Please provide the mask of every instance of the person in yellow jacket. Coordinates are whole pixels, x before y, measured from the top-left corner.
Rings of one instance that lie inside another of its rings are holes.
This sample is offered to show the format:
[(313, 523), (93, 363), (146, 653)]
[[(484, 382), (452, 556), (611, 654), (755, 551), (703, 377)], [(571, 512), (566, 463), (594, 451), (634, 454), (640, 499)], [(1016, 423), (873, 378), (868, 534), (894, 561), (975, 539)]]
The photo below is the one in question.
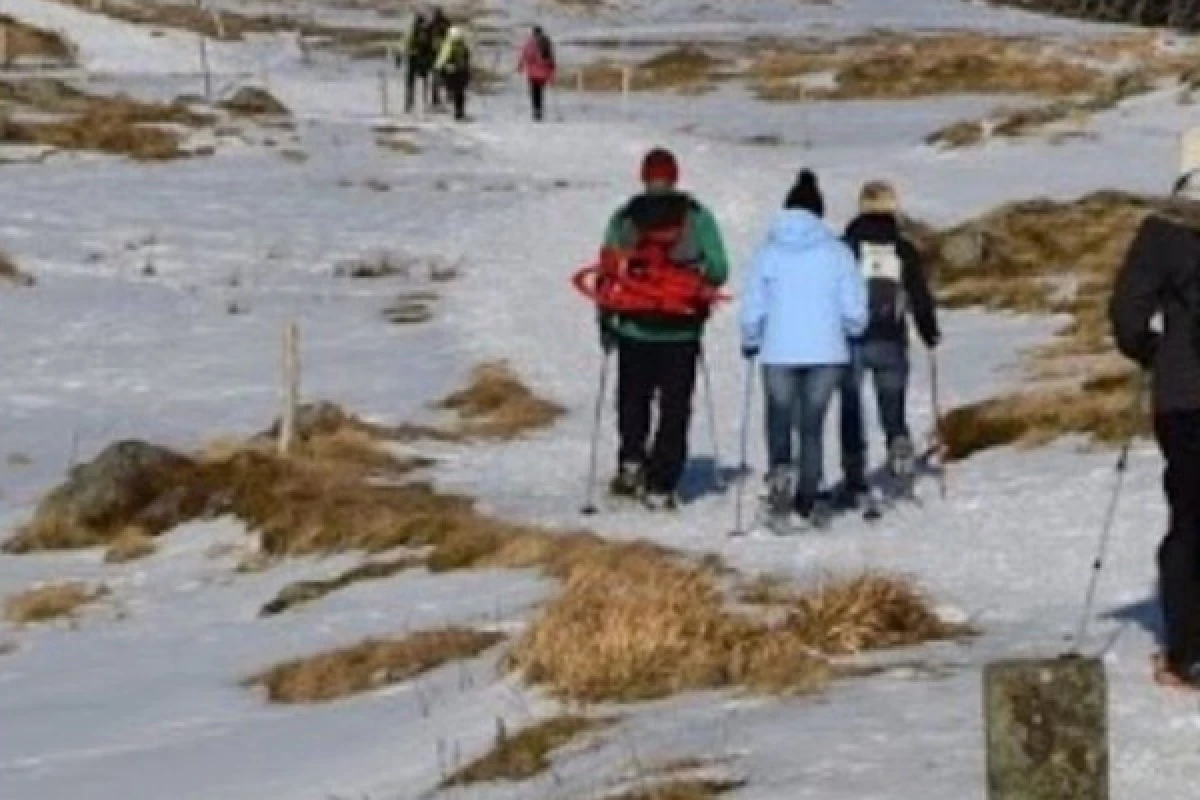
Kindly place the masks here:
[(471, 75), (471, 54), (465, 31), (459, 26), (452, 26), (449, 31), (436, 61), (435, 67), (450, 95), (454, 108), (455, 119), (461, 121), (466, 120), (466, 94)]

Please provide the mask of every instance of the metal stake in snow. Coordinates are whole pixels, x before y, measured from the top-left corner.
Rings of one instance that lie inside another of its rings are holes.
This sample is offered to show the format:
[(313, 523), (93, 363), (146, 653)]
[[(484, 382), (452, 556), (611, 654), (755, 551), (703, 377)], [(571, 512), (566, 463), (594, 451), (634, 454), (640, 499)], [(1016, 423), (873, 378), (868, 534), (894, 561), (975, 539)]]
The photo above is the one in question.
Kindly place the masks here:
[(0, 27), (0, 67), (7, 67), (9, 63), (8, 53), (9, 53), (8, 39), (9, 35), (7, 27)]
[(290, 450), (295, 433), (295, 422), (299, 398), (299, 385), (298, 328), (295, 322), (290, 322), (285, 326), (283, 338), (283, 400), (279, 438), (279, 452), (285, 456)]
[(379, 71), (380, 90), (381, 112), (382, 117), (387, 118), (391, 117), (390, 106), (390, 95), (389, 88), (388, 69), (385, 68)]
[(622, 83), (621, 87), (622, 95), (622, 115), (627, 117), (629, 114), (629, 102), (632, 89), (634, 73), (634, 67), (626, 65), (622, 69)]

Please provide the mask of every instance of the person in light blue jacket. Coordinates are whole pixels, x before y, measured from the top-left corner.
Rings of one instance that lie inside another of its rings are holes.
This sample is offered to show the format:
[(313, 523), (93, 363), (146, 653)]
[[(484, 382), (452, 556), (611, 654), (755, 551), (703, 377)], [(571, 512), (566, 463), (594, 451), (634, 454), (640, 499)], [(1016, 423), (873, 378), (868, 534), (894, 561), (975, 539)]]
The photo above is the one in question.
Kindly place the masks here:
[[(767, 506), (772, 526), (785, 523), (793, 512), (818, 527), (826, 523), (828, 511), (816, 503), (823, 469), (823, 431), (828, 407), (850, 357), (848, 338), (862, 335), (868, 323), (866, 286), (850, 250), (823, 221), (824, 202), (814, 173), (804, 169), (787, 196), (784, 210), (778, 213), (745, 276), (740, 313), (743, 356), (760, 360), (766, 397), (766, 431), (769, 462)], [(799, 455), (793, 460), (793, 436), (799, 438)]]

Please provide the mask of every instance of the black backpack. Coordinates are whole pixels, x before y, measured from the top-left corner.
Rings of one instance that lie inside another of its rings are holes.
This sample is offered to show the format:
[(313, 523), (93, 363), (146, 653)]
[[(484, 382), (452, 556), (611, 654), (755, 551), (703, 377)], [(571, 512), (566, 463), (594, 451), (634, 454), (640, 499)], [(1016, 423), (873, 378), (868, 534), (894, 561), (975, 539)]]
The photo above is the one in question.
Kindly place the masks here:
[(553, 45), (548, 36), (542, 35), (537, 40), (538, 52), (545, 63), (552, 67), (556, 66)]

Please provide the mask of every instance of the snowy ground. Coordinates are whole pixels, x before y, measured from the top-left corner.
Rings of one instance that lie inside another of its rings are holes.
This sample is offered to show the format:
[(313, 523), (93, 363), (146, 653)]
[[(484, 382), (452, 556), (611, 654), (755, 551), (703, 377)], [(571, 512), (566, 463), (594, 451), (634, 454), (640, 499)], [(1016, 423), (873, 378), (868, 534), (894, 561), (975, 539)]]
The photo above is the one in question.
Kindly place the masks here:
[[(0, 292), (0, 529), (18, 524), (68, 465), (127, 435), (183, 445), (263, 427), (276, 405), (279, 332), (288, 318), (302, 324), (305, 392), (389, 420), (411, 419), (480, 360), (506, 357), (531, 384), (572, 411), (557, 427), (514, 445), (444, 452), (435, 478), (514, 518), (576, 525), (598, 358), (591, 311), (567, 288), (566, 275), (591, 255), (608, 214), (633, 188), (639, 155), (662, 142), (680, 154), (686, 184), (715, 209), (740, 268), (799, 165), (820, 171), (836, 224), (847, 218), (858, 183), (871, 176), (895, 178), (916, 216), (947, 223), (1007, 200), (1109, 187), (1160, 191), (1172, 177), (1175, 140), (1189, 116), (1166, 91), (1097, 118), (1098, 139), (1061, 144), (1003, 143), (946, 155), (921, 145), (925, 133), (991, 106), (988, 98), (764, 107), (734, 89), (698, 99), (639, 97), (625, 116), (617, 98), (557, 96), (555, 123), (531, 127), (519, 85), (477, 103), (475, 124), (418, 123), (419, 155), (403, 156), (374, 146), (378, 109), (373, 65), (326, 63), (303, 69), (286, 38), (266, 37), (217, 47), (218, 68), (232, 77), (270, 62), (272, 86), (300, 118), (295, 134), (274, 134), (310, 158), (294, 164), (263, 145), (222, 146), (216, 158), (145, 167), (92, 157), (1, 168), (0, 245), (40, 279), (36, 289)], [(157, 556), (125, 566), (102, 565), (98, 552), (0, 558), (0, 595), (48, 578), (105, 581), (114, 596), (74, 629), (0, 630), (19, 649), (0, 658), (0, 795), (6, 800), (165, 798), (285, 800), (424, 797), (450, 767), (485, 750), (500, 716), (513, 730), (552, 705), (499, 674), (493, 657), (440, 671), (421, 681), (315, 709), (271, 709), (237, 681), (265, 664), (383, 633), (401, 633), (450, 622), (513, 627), (553, 588), (529, 574), (407, 575), (341, 593), (274, 621), (256, 619), (259, 606), (295, 577), (335, 573), (348, 562), (300, 562), (260, 575), (237, 575), (212, 546), (244, 537), (237, 524), (217, 522), (173, 532)], [(1070, 440), (1039, 451), (984, 454), (953, 470), (949, 500), (923, 486), (924, 508), (904, 508), (871, 529), (848, 519), (824, 536), (729, 540), (734, 498), (712, 490), (712, 437), (697, 414), (688, 507), (672, 520), (617, 513), (597, 520), (596, 530), (722, 555), (739, 568), (807, 577), (874, 566), (915, 575), (951, 612), (970, 617), (986, 634), (976, 641), (921, 650), (936, 675), (903, 671), (841, 684), (819, 699), (794, 700), (707, 693), (633, 709), (592, 748), (563, 754), (553, 774), (525, 784), (455, 792), (466, 798), (588, 798), (604, 793), (643, 765), (681, 756), (718, 757), (748, 783), (736, 798), (959, 800), (983, 795), (979, 670), (992, 657), (1060, 652), (1076, 625), (1115, 456)], [(1200, 758), (1189, 742), (1200, 720), (1193, 702), (1151, 687), (1153, 552), (1163, 526), (1156, 454), (1138, 448), (1089, 648), (1104, 651), (1110, 668), (1115, 798), (1188, 798)], [(932, 27), (1090, 35), (1096, 28), (944, 0), (849, 0), (832, 6), (773, 2), (699, 11), (687, 3), (651, 3), (620, 18), (558, 22), (570, 38), (741, 35), (786, 23), (810, 32)], [(63, 30), (81, 46), (86, 66), (111, 83), (162, 88), (192, 81), (195, 37), (159, 36), (40, 0), (4, 0), (4, 12)], [(947, 316), (943, 370), (947, 405), (983, 398), (1017, 381), (1016, 354), (1052, 333), (1053, 321), (963, 312)], [(389, 327), (379, 313), (397, 293), (425, 287), (420, 280), (361, 283), (332, 278), (336, 261), (382, 248), (463, 261), (464, 279), (444, 287), (430, 326)], [(730, 312), (716, 318), (707, 345), (723, 466), (734, 462), (743, 375)], [(912, 424), (929, 429), (928, 384), (918, 356)], [(780, 134), (781, 147), (739, 145), (747, 135)]]

